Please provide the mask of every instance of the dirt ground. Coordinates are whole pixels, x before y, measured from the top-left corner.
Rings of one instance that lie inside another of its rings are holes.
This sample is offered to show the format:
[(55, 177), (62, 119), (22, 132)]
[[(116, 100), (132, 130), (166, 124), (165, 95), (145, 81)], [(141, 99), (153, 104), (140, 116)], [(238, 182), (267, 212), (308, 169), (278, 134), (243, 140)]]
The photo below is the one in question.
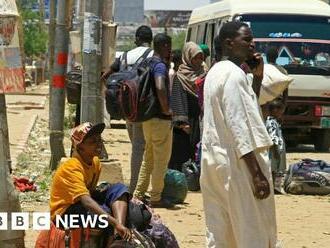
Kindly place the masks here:
[[(283, 196), (276, 196), (277, 220), (278, 228), (278, 237), (287, 248), (324, 248), (329, 247), (330, 239), (330, 197), (281, 195)], [(188, 194), (185, 204), (179, 206), (179, 210), (171, 210), (159, 209), (155, 212), (159, 213), (165, 222), (175, 234), (182, 248), (197, 248), (204, 247), (205, 241), (205, 227), (201, 193), (197, 192)], [(113, 182), (123, 182), (128, 183), (129, 177), (129, 168), (130, 146), (127, 135), (126, 130), (122, 129), (107, 129), (104, 135), (106, 142), (106, 146), (111, 162), (104, 164), (103, 171), (100, 180), (105, 180)], [(330, 161), (330, 153), (313, 153), (310, 147), (304, 147), (292, 152), (288, 153), (288, 159), (289, 163), (296, 161), (305, 157)], [(27, 204), (24, 208), (25, 211), (44, 211), (48, 209), (47, 203), (39, 203), (37, 204)], [(26, 239), (27, 248), (32, 248), (37, 233), (32, 231), (28, 231)]]
[[(281, 195), (276, 197), (277, 218), (278, 230), (278, 237), (287, 248), (324, 248), (329, 247), (330, 241), (330, 197)], [(196, 248), (205, 247), (205, 227), (201, 193), (197, 192), (188, 194), (185, 204), (179, 205), (179, 209), (175, 210), (157, 209), (156, 213), (160, 214), (163, 220), (175, 234), (180, 244), (180, 247), (187, 248)], [(121, 182), (128, 183), (130, 174), (129, 165), (131, 146), (125, 129), (113, 129), (106, 130), (103, 136), (106, 142), (106, 148), (109, 154), (110, 162), (104, 164), (102, 174), (100, 180), (106, 180), (112, 182)], [(312, 147), (304, 146), (288, 153), (288, 164), (304, 158), (322, 159), (330, 162), (330, 153), (313, 153)], [(44, 211), (48, 210), (48, 205), (47, 201), (42, 200), (38, 202), (25, 202), (23, 205), (23, 211)], [(34, 242), (38, 233), (29, 229), (26, 234), (26, 247), (30, 248), (34, 247)], [(44, 137), (39, 138), (45, 140), (45, 132), (43, 132)], [(69, 143), (66, 138), (66, 147)], [(44, 123), (44, 128), (48, 128)]]
[[(329, 247), (330, 241), (330, 196), (310, 196), (276, 195), (276, 202), (278, 233), (278, 237), (286, 248), (324, 248)], [(159, 213), (165, 222), (175, 234), (182, 248), (196, 248), (205, 247), (205, 226), (201, 192), (192, 193), (191, 191), (183, 205), (179, 205), (180, 209), (176, 210), (157, 209), (156, 213)], [(126, 130), (120, 129), (112, 129), (106, 131), (104, 138), (107, 142), (107, 148), (111, 158), (115, 159), (114, 166), (118, 170), (112, 170), (107, 167), (107, 172), (102, 175), (103, 179), (110, 179), (110, 175), (118, 180), (122, 180), (127, 184), (129, 177), (129, 167), (130, 145), (128, 139)], [(304, 146), (289, 152), (287, 156), (288, 164), (298, 161), (303, 158), (322, 159), (330, 162), (330, 153), (313, 153), (313, 147)], [(115, 171), (118, 173), (116, 176), (112, 173)]]

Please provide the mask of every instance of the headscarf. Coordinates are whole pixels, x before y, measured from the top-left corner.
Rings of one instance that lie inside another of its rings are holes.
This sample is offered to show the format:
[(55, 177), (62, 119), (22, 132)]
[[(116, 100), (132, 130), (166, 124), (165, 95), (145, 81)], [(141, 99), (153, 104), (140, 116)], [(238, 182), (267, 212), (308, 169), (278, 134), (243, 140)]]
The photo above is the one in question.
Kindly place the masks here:
[(192, 42), (188, 42), (184, 45), (182, 59), (183, 62), (179, 67), (177, 74), (177, 76), (185, 90), (194, 95), (197, 96), (197, 88), (195, 84), (196, 79), (202, 77), (205, 73), (204, 69), (202, 65), (197, 70), (192, 66), (191, 62), (194, 57), (198, 54), (203, 52), (199, 46), (196, 43)]
[(210, 50), (207, 44), (199, 44), (199, 46), (203, 52), (203, 53), (205, 57), (206, 58), (210, 56)]

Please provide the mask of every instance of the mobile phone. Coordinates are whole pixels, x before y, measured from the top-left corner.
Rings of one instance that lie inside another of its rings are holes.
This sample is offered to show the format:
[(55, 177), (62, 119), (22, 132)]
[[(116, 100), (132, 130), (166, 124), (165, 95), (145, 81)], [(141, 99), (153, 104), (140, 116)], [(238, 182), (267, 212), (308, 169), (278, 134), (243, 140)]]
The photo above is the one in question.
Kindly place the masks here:
[(258, 60), (253, 56), (253, 58), (246, 61), (246, 64), (251, 68), (249, 69), (253, 69), (255, 68), (259, 65), (260, 61)]

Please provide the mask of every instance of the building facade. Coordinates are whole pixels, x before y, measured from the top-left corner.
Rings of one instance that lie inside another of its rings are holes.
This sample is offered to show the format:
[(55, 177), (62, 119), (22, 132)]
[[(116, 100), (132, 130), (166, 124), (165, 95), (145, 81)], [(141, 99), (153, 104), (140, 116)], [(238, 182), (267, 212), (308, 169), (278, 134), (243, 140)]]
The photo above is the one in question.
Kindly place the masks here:
[(119, 23), (130, 24), (130, 23), (139, 24), (144, 23), (144, 0), (115, 0), (114, 15), (115, 22)]

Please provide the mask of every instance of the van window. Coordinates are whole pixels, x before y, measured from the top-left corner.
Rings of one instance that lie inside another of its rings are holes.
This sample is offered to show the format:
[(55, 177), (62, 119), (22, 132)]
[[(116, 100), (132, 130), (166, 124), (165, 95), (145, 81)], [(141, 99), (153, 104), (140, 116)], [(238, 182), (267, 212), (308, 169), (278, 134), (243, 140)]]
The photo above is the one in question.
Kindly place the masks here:
[(187, 42), (190, 41), (192, 28), (189, 28), (187, 32), (186, 40)]
[(206, 43), (207, 41), (206, 40), (208, 29), (208, 23), (205, 23), (205, 27), (203, 40), (202, 43)]
[(198, 44), (203, 43), (204, 36), (205, 34), (205, 24), (200, 24), (199, 26), (198, 24), (197, 38), (195, 42)]
[(189, 41), (193, 41), (196, 42), (197, 36), (197, 30), (198, 26), (197, 25), (193, 25), (192, 27), (191, 25), (191, 33), (189, 39)]
[(288, 71), (293, 74), (325, 75), (329, 75), (330, 63), (330, 26), (329, 17), (274, 14), (270, 15), (262, 14), (256, 15), (242, 15), (242, 21), (249, 22), (254, 34), (254, 39), (256, 46), (256, 50), (265, 53), (271, 48), (277, 48), (279, 55), (277, 62), (279, 65), (285, 66)]
[(214, 53), (212, 53), (213, 49), (213, 40), (215, 35), (214, 34), (215, 27), (216, 23), (208, 23), (208, 26), (206, 35), (204, 43), (207, 44), (210, 50), (211, 54), (211, 56), (206, 59), (206, 62), (209, 66), (211, 62), (211, 58)]
[(211, 23), (207, 26), (209, 26), (208, 31), (206, 35), (205, 43), (209, 46), (210, 50), (212, 48), (213, 44), (213, 40), (215, 36), (214, 32), (215, 30), (215, 23)]
[(222, 24), (222, 20), (218, 20), (217, 23), (216, 31), (216, 35), (218, 35), (222, 25), (220, 24)]

